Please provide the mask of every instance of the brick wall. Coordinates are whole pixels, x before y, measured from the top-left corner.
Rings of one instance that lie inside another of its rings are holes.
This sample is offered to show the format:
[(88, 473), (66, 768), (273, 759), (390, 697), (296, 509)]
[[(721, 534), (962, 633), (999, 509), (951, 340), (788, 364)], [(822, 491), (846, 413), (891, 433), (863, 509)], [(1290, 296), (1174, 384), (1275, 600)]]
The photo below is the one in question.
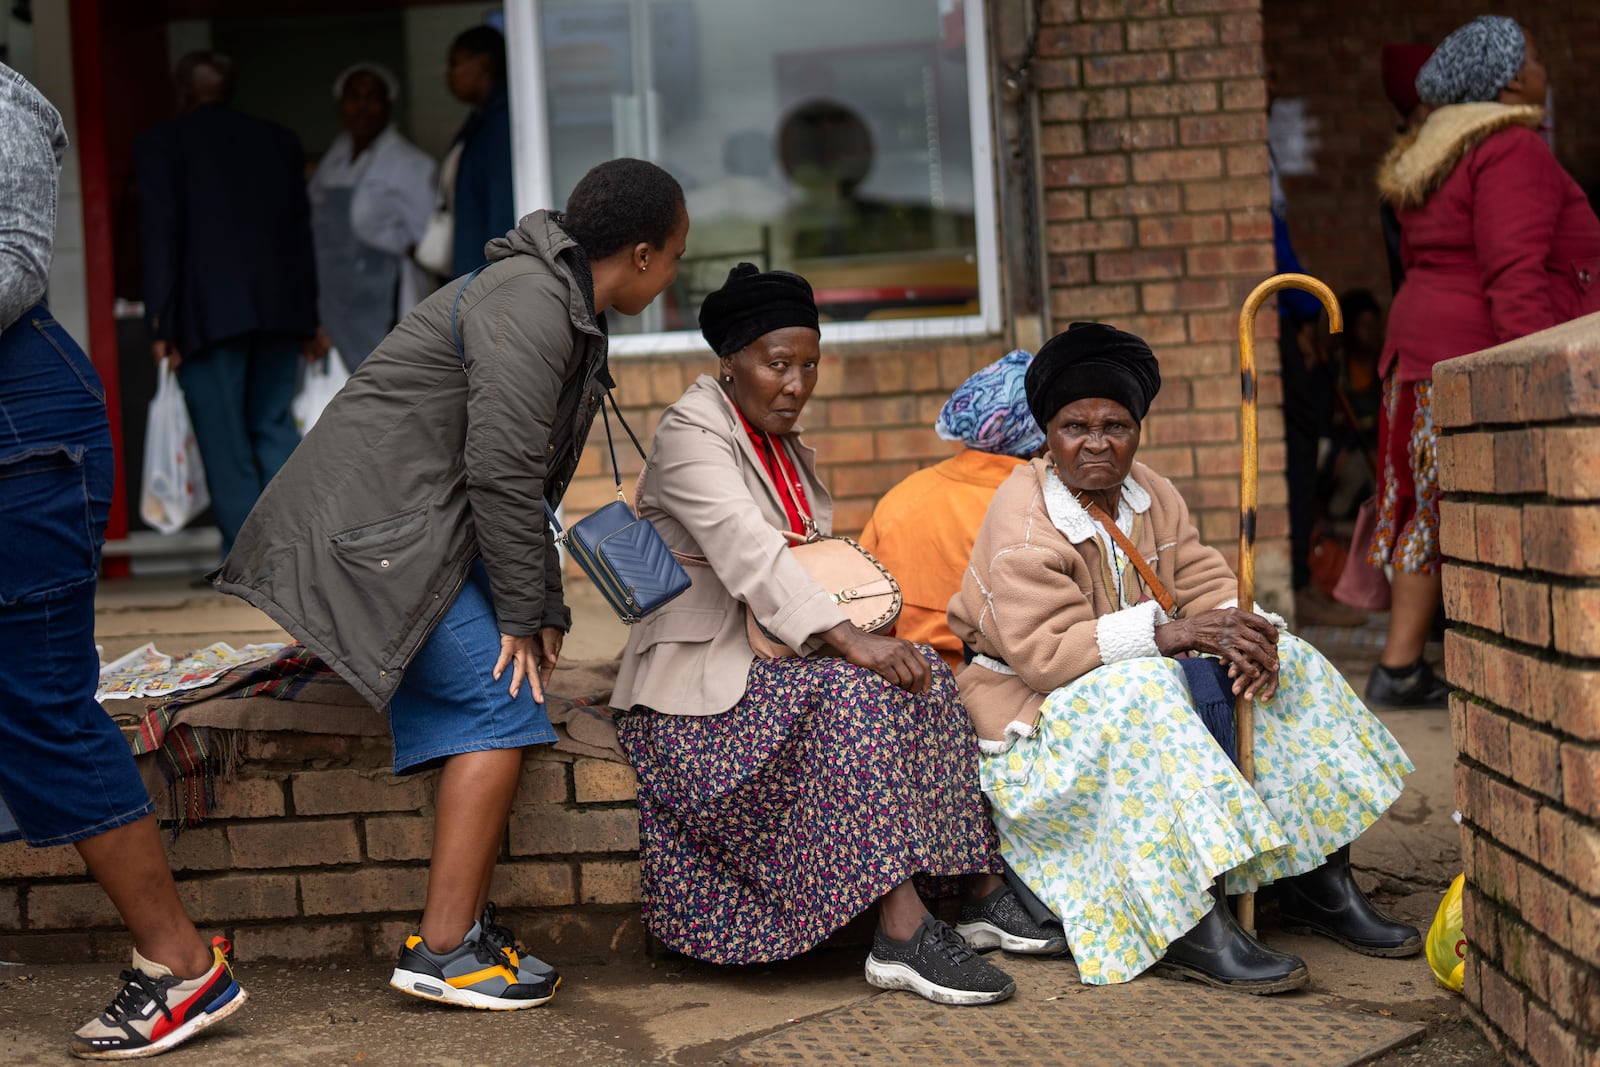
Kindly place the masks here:
[(1600, 314), (1482, 353), (1441, 364), (1435, 374), (1441, 484), (1447, 493), (1441, 517), (1446, 608), (1452, 623), (1445, 645), (1447, 677), (1459, 689), (1451, 701), (1452, 731), (1457, 748), (1456, 801), (1463, 816), (1463, 856), (1466, 873), (1466, 996), (1480, 1025), (1512, 1060), (1548, 1067), (1600, 1067), (1600, 423)]
[[(1046, 229), (1052, 316), (1059, 327), (1079, 318), (1107, 320), (1148, 339), (1162, 361), (1163, 388), (1146, 428), (1140, 458), (1174, 480), (1190, 504), (1203, 537), (1235, 559), (1238, 533), (1239, 387), (1236, 340), (1239, 308), (1251, 288), (1273, 272), (1260, 2), (1251, 0), (1045, 0), (1039, 48)], [(1276, 348), (1270, 341), (1259, 348), (1263, 379), (1258, 581), (1262, 599), (1280, 600), (1288, 586), (1286, 487)], [(1258, 337), (1276, 337), (1276, 320), (1269, 307), (1258, 319)]]
[[(432, 824), (433, 773), (397, 779), (391, 773), (388, 739), (279, 733), (246, 733), (240, 777), (219, 785), (219, 803), (211, 818), (167, 845), (182, 896), (198, 926), (233, 938), (240, 959), (390, 958), (415, 926), (424, 898)], [(634, 775), (626, 766), (539, 749), (528, 752), (492, 896), (528, 941), (641, 949), (644, 935), (638, 920), (638, 837)], [(0, 958), (38, 962), (74, 959), (126, 960), (130, 942), (116, 914), (71, 847), (32, 849), (13, 843), (0, 846)], [(156, 786), (158, 809), (165, 811), (165, 789)]]
[(1593, 95), (1593, 72), (1600, 64), (1600, 22), (1587, 7), (1560, 0), (1509, 0), (1494, 4), (1436, 0), (1395, 3), (1384, 0), (1263, 0), (1266, 56), (1276, 71), (1281, 96), (1306, 100), (1308, 113), (1320, 121), (1317, 174), (1284, 179), (1295, 249), (1308, 269), (1336, 288), (1366, 287), (1387, 304), (1390, 292), (1374, 182), (1377, 164), (1392, 142), (1398, 118), (1382, 89), (1380, 51), (1385, 43), (1435, 43), (1476, 15), (1490, 12), (1516, 18), (1533, 36), (1555, 92), (1555, 140), (1558, 158), (1593, 198), (1600, 194), (1600, 121)]
[[(1140, 458), (1174, 479), (1189, 501), (1202, 536), (1235, 559), (1238, 538), (1239, 404), (1236, 339), (1238, 310), (1249, 290), (1273, 271), (1258, 0), (1051, 0), (1045, 2), (1032, 82), (1039, 90), (1044, 191), (1035, 215), (1044, 221), (1051, 317), (1059, 329), (1077, 319), (1102, 319), (1145, 336), (1162, 360), (1163, 388), (1146, 428)], [(908, 474), (953, 452), (931, 427), (951, 388), (1012, 347), (1013, 324), (998, 338), (832, 346), (826, 352), (817, 392), (801, 419), (836, 502), (836, 529), (859, 532), (879, 497)], [(1258, 579), (1261, 600), (1282, 607), (1288, 594), (1286, 485), (1276, 346), (1262, 344), (1261, 461)], [(632, 421), (653, 429), (655, 415), (700, 373), (716, 373), (710, 354), (615, 360), (620, 400)], [(595, 436), (567, 501), (578, 514), (610, 499), (614, 491)], [(630, 455), (621, 461), (629, 492), (639, 461)], [(1259, 321), (1262, 338), (1276, 336), (1270, 308)]]

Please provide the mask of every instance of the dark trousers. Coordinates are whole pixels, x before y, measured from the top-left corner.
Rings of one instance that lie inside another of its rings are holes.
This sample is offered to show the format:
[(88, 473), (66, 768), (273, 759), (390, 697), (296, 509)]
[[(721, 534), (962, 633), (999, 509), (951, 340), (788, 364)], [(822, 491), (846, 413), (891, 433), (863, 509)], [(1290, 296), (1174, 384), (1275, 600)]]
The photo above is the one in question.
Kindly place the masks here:
[(205, 469), (206, 479), (226, 555), (261, 491), (286, 461), (300, 440), (290, 411), (297, 387), (300, 353), (298, 341), (284, 334), (251, 333), (223, 341), (191, 354), (185, 352), (178, 374)]

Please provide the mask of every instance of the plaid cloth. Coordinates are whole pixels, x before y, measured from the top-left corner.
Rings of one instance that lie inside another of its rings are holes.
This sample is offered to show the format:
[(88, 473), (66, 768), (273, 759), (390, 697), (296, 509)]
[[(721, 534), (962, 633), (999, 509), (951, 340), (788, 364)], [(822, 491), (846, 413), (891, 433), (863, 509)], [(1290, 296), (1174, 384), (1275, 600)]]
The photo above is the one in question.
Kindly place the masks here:
[(244, 664), (224, 674), (209, 686), (182, 692), (146, 705), (143, 716), (134, 724), (129, 746), (135, 756), (153, 754), (168, 791), (168, 818), (175, 838), (183, 828), (197, 826), (215, 806), (217, 781), (232, 776), (239, 763), (238, 732), (173, 721), (183, 709), (204, 700), (264, 696), (282, 700), (294, 700), (320, 680), (348, 689), (329, 667), (301, 645), (289, 645), (270, 661)]
[[(114, 715), (128, 732), (134, 756), (151, 755), (169, 792), (169, 817), (175, 837), (183, 828), (196, 826), (215, 808), (217, 783), (235, 774), (240, 762), (240, 737), (251, 730), (279, 729), (340, 734), (386, 734), (383, 718), (350, 686), (305, 646), (291, 643), (271, 659), (240, 665), (203, 688), (185, 691), (148, 703), (140, 717)], [(556, 668), (545, 706), (558, 735), (557, 750), (625, 763), (607, 704), (619, 661), (569, 661)], [(555, 693), (556, 686), (587, 695), (569, 698)]]

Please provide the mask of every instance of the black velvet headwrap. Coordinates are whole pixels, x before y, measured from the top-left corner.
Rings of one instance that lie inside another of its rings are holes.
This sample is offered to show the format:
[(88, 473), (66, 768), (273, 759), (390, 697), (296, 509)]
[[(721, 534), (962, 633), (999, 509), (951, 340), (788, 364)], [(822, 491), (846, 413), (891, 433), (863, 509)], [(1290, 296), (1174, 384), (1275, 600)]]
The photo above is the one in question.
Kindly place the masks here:
[(802, 276), (784, 271), (761, 272), (754, 264), (744, 262), (731, 269), (723, 286), (707, 295), (702, 303), (698, 319), (703, 336), (720, 357), (736, 352), (767, 333), (786, 327), (819, 328), (819, 318), (811, 286)]
[(1142, 423), (1160, 387), (1159, 365), (1149, 345), (1142, 338), (1102, 323), (1077, 322), (1045, 343), (1037, 353), (1025, 377), (1025, 389), (1030, 410), (1041, 429), (1064, 407), (1081, 399), (1098, 398), (1111, 399), (1129, 410), (1135, 420)]

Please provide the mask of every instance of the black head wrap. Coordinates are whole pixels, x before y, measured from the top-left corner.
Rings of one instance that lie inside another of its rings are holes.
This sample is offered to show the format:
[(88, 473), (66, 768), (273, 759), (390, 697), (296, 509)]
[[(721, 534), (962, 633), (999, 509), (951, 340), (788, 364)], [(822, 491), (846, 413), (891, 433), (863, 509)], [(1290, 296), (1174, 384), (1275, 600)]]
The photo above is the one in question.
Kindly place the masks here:
[(1025, 389), (1030, 410), (1041, 429), (1064, 407), (1080, 399), (1101, 398), (1113, 400), (1127, 409), (1137, 421), (1143, 421), (1160, 387), (1159, 365), (1151, 349), (1142, 338), (1102, 323), (1077, 322), (1045, 343), (1037, 353), (1025, 377)]
[(743, 262), (731, 269), (722, 287), (706, 296), (701, 306), (698, 319), (702, 334), (718, 356), (733, 354), (767, 333), (787, 327), (819, 328), (819, 318), (811, 286), (802, 276), (784, 271), (763, 272), (751, 263)]

